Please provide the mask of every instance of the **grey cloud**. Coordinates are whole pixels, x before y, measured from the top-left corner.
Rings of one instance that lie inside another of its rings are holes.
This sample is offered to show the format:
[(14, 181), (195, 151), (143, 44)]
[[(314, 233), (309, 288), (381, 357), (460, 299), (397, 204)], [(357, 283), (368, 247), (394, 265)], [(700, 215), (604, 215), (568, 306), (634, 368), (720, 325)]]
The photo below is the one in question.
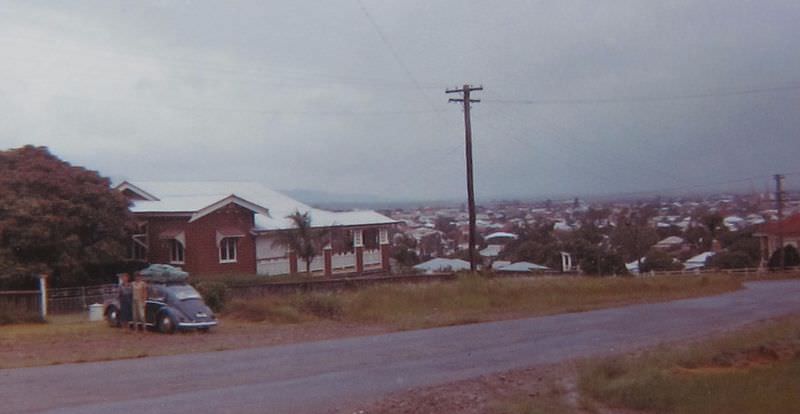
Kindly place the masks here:
[[(300, 188), (401, 198), (459, 198), (464, 192), (463, 120), (458, 105), (448, 104), (444, 89), (468, 81), (486, 86), (473, 110), (478, 195), (483, 197), (634, 192), (735, 180), (797, 170), (800, 90), (725, 96), (728, 91), (800, 85), (800, 55), (797, 44), (800, 7), (796, 2), (698, 1), (420, 1), (389, 2), (362, 0), (372, 23), (356, 1), (309, 3), (282, 1), (225, 2), (118, 2), (96, 1), (44, 4), (11, 1), (0, 14), (0, 112), (0, 147), (28, 144), (48, 145), (61, 157), (116, 177), (155, 179), (257, 179), (277, 188)], [(507, 104), (499, 100), (555, 100), (688, 95), (711, 92), (722, 96), (654, 102)]]

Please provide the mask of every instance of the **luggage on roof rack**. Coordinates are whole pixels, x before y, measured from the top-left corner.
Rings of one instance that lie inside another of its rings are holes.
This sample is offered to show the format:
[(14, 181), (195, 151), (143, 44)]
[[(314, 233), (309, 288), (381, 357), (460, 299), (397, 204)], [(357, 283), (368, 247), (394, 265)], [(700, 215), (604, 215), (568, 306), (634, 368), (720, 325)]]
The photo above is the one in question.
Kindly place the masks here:
[(187, 280), (189, 275), (187, 272), (178, 267), (165, 264), (153, 264), (139, 272), (147, 281), (160, 283), (177, 282), (183, 282)]

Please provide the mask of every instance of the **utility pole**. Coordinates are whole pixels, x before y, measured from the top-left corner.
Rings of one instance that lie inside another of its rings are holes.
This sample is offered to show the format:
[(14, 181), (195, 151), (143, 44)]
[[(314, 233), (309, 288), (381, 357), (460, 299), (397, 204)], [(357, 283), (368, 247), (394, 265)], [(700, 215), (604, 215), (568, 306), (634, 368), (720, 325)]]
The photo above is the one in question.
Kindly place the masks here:
[[(774, 177), (776, 186), (776, 190), (775, 194), (777, 214), (779, 224), (783, 219), (783, 200), (784, 196), (783, 187), (783, 182), (784, 176), (780, 174), (775, 174)], [(783, 247), (784, 242), (782, 230), (780, 227), (778, 233), (779, 258), (780, 268), (784, 269), (785, 265), (784, 248)]]
[(447, 94), (454, 93), (461, 93), (463, 98), (450, 98), (449, 102), (463, 102), (465, 130), (466, 164), (468, 201), (469, 221), (469, 244), (470, 268), (473, 273), (477, 270), (476, 243), (476, 219), (473, 180), (472, 146), (471, 133), (470, 104), (480, 102), (480, 100), (470, 98), (470, 92), (483, 90), (482, 86), (474, 87), (464, 83), (463, 88), (445, 90)]

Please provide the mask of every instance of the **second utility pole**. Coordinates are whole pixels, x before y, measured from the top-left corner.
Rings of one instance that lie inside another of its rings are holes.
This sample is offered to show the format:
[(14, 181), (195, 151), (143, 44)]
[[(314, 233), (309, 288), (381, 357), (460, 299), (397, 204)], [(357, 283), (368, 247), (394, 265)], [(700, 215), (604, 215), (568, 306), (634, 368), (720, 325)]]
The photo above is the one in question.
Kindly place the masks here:
[(476, 219), (473, 180), (472, 148), (471, 133), (470, 104), (480, 102), (480, 100), (474, 99), (470, 99), (470, 92), (483, 90), (482, 86), (474, 87), (464, 83), (463, 88), (446, 90), (446, 93), (461, 93), (463, 98), (451, 98), (448, 102), (462, 102), (464, 110), (465, 134), (467, 182), (469, 221), (469, 244), (470, 268), (473, 273), (477, 270), (477, 260), (475, 247), (476, 243)]
[[(778, 222), (781, 223), (783, 219), (783, 200), (784, 194), (782, 185), (783, 183), (784, 176), (780, 174), (775, 174), (774, 176), (776, 187), (775, 197), (777, 210)], [(778, 228), (778, 243), (779, 265), (782, 271), (785, 267), (783, 228)]]

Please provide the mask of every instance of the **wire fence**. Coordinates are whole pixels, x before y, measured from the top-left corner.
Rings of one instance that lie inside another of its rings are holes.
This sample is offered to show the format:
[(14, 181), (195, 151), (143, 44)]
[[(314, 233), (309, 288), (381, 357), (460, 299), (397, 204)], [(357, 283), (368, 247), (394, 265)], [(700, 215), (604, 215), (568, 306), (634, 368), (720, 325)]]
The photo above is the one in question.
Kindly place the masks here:
[(81, 312), (87, 310), (90, 305), (96, 303), (103, 304), (105, 301), (116, 297), (118, 293), (118, 285), (114, 284), (99, 285), (67, 288), (62, 288), (48, 289), (47, 295), (48, 305), (48, 312), (54, 314), (59, 314)]
[(686, 270), (664, 271), (655, 271), (639, 273), (633, 273), (634, 276), (647, 277), (647, 276), (680, 275), (690, 276), (695, 275), (718, 274), (724, 274), (748, 276), (766, 276), (778, 274), (795, 274), (800, 273), (800, 267), (787, 267), (783, 269), (753, 268), (719, 269), (704, 269)]

